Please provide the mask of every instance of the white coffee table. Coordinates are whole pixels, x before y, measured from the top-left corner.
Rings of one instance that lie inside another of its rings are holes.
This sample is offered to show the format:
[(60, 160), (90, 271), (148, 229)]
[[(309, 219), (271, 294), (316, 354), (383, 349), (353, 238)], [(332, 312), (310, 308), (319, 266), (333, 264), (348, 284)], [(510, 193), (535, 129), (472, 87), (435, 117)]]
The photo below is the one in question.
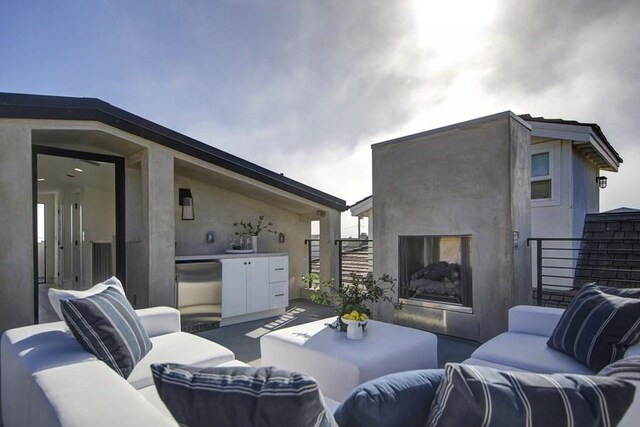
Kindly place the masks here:
[(437, 367), (437, 338), (434, 334), (416, 329), (370, 320), (364, 332), (364, 340), (348, 340), (346, 334), (330, 328), (324, 325), (334, 321), (335, 317), (270, 332), (261, 338), (261, 366), (272, 366), (307, 373), (316, 379), (324, 395), (340, 402), (358, 385), (375, 378), (394, 372)]

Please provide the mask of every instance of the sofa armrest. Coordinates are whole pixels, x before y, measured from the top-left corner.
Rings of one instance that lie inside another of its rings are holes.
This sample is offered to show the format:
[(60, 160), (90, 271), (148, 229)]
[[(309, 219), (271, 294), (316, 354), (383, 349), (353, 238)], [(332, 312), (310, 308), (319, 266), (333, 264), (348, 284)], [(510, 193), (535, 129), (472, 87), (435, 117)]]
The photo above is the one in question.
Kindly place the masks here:
[(563, 313), (564, 309), (523, 305), (512, 307), (509, 312), (508, 328), (509, 332), (515, 332), (545, 336), (550, 336)]
[(152, 337), (180, 331), (181, 329), (180, 312), (176, 309), (164, 306), (156, 307), (136, 310), (136, 312), (140, 317), (143, 325), (150, 337)]

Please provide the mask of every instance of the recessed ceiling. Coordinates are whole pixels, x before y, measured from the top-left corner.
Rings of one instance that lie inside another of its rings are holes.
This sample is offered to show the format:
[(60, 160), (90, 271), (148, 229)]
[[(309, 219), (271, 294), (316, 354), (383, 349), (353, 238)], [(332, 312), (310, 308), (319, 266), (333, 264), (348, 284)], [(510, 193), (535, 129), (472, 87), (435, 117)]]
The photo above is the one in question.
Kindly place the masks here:
[(38, 157), (38, 191), (53, 191), (62, 189), (63, 186), (68, 187), (92, 187), (101, 189), (104, 191), (114, 191), (115, 185), (115, 165), (111, 163), (93, 161), (39, 154)]

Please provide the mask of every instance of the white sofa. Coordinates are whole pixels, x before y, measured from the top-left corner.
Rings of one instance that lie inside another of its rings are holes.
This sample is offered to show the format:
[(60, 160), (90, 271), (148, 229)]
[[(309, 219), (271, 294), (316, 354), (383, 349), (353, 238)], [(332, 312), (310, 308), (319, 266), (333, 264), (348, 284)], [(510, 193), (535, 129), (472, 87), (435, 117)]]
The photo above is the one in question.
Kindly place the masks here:
[[(522, 371), (542, 373), (568, 373), (592, 375), (597, 374), (570, 356), (550, 348), (546, 344), (562, 314), (565, 310), (556, 308), (529, 306), (517, 306), (509, 309), (508, 331), (499, 335), (483, 344), (474, 351), (469, 359), (465, 360), (465, 364), (486, 366), (511, 371)], [(640, 382), (635, 382), (637, 389), (633, 403), (618, 426), (637, 426), (640, 417)], [(627, 349), (624, 357), (640, 356), (640, 342)]]
[(2, 336), (0, 357), (1, 361), (1, 382), (2, 416), (4, 427), (37, 426), (178, 426), (157, 394), (149, 367), (151, 363), (170, 362), (188, 364), (196, 366), (247, 366), (237, 360), (230, 350), (211, 341), (180, 331), (180, 316), (178, 310), (166, 307), (137, 310), (153, 344), (152, 350), (138, 363), (128, 379), (123, 378), (105, 364), (83, 349), (62, 321), (7, 330)]

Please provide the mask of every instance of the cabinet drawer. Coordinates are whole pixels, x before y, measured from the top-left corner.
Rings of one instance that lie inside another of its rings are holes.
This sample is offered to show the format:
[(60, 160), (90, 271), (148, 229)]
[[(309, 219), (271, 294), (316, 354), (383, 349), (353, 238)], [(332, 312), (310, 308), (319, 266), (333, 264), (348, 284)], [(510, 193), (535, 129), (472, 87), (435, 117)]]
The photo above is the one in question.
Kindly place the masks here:
[(279, 257), (269, 257), (269, 269), (270, 267), (269, 276), (269, 282), (277, 282), (288, 281), (288, 257), (281, 256)]
[(270, 292), (269, 303), (271, 309), (278, 308), (285, 308), (288, 304), (288, 282), (281, 282), (277, 283), (270, 283)]

